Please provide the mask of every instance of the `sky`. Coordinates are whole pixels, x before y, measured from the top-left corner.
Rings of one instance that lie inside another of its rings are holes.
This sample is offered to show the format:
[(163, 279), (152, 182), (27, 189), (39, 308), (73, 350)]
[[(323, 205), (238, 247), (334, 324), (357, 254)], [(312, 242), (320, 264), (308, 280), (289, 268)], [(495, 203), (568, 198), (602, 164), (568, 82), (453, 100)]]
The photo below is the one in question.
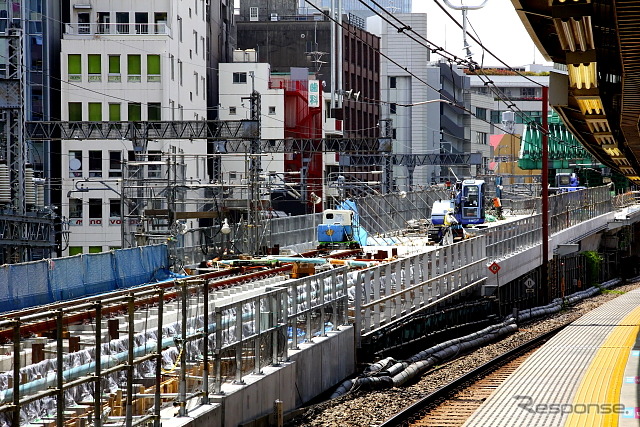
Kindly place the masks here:
[[(483, 8), (476, 10), (468, 10), (469, 27), (468, 31), (481, 41), (483, 45), (502, 60), (511, 66), (520, 66), (528, 64), (548, 64), (536, 48), (515, 11), (513, 4), (510, 0), (488, 0)], [(427, 13), (427, 39), (459, 57), (464, 57), (462, 31), (438, 6), (434, 0), (413, 0), (413, 13)], [(482, 55), (482, 48), (469, 38), (474, 61), (481, 63)], [(482, 4), (482, 0), (448, 0), (452, 4), (458, 6), (463, 5), (472, 7)], [(437, 0), (439, 4), (444, 5), (458, 22), (462, 24), (462, 11), (448, 8), (443, 0)], [(484, 66), (501, 65), (499, 61), (485, 52), (484, 61)], [(430, 60), (438, 60), (433, 55)]]

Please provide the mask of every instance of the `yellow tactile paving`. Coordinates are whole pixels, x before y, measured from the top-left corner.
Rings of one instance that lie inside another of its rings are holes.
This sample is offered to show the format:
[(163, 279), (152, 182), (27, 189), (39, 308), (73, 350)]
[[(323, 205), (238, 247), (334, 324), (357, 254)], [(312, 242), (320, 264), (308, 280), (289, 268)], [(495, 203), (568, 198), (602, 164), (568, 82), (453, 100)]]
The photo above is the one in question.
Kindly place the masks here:
[[(533, 426), (556, 427), (564, 426), (574, 409), (582, 410), (573, 406), (579, 392), (591, 399), (597, 399), (598, 389), (606, 390), (603, 399), (620, 405), (620, 391), (624, 377), (625, 362), (633, 359), (629, 357), (640, 322), (640, 289), (620, 296), (583, 316), (554, 337), (524, 362), (484, 403), (469, 419), (465, 427), (494, 427)], [(617, 413), (621, 420), (627, 420), (635, 427), (640, 426), (626, 413), (622, 415)], [(582, 391), (581, 383), (591, 376), (592, 386)], [(589, 417), (573, 425), (607, 425), (603, 424), (590, 424)], [(625, 395), (625, 404), (635, 403), (635, 399)], [(637, 375), (637, 368), (628, 368), (632, 377)]]
[(567, 419), (565, 426), (573, 427), (618, 426), (619, 411), (615, 410), (620, 404), (620, 395), (626, 363), (640, 329), (640, 306), (628, 314), (610, 334), (597, 352), (582, 379), (573, 401), (574, 410)]

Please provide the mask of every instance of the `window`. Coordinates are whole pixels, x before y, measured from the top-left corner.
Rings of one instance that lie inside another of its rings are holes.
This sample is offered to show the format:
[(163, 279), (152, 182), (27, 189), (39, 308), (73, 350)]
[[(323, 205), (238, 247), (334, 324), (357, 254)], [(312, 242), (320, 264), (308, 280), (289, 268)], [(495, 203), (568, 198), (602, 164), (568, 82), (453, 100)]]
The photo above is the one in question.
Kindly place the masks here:
[(395, 103), (390, 103), (389, 106), (389, 113), (392, 114), (396, 114), (397, 112), (397, 104)]
[(172, 81), (175, 80), (175, 57), (172, 55), (170, 55), (170, 67), (171, 79)]
[(128, 120), (131, 121), (140, 121), (142, 120), (141, 115), (141, 104), (139, 103), (129, 103), (128, 106)]
[(77, 54), (68, 54), (68, 80), (78, 82), (82, 80), (81, 76), (82, 72), (81, 63), (81, 55)]
[(102, 251), (102, 246), (89, 246), (89, 253), (92, 254), (97, 253), (101, 253)]
[[(161, 178), (161, 170), (162, 164), (150, 164), (147, 168), (148, 172), (147, 177), (150, 178)], [(148, 160), (150, 162), (161, 162), (161, 153), (157, 151), (149, 151)]]
[(182, 18), (179, 16), (177, 16), (178, 24), (178, 36), (179, 42), (182, 42), (183, 40), (183, 29)]
[(69, 102), (68, 104), (69, 116), (69, 121), (82, 121), (82, 103), (78, 102)]
[(396, 88), (397, 86), (396, 77), (390, 77), (389, 80), (389, 87), (392, 88)]
[(121, 74), (120, 55), (109, 55), (109, 71), (108, 82), (121, 82)]
[(194, 30), (193, 32), (194, 36), (194, 45), (195, 53), (197, 56), (198, 52), (198, 35), (197, 31)]
[(165, 12), (155, 12), (154, 14), (155, 30), (156, 34), (165, 34), (168, 32), (166, 31), (167, 13)]
[(395, 139), (393, 140), (397, 139), (397, 129), (393, 128), (392, 131), (392, 139)]
[(83, 13), (78, 13), (78, 34), (90, 34), (90, 14), (85, 12), (81, 12)]
[[(120, 122), (121, 120), (121, 104), (119, 103), (109, 103), (109, 116), (108, 120), (111, 122)], [(121, 126), (118, 124), (113, 124), (113, 126)]]
[(161, 82), (160, 76), (161, 72), (161, 68), (160, 55), (147, 55), (147, 75), (148, 73), (147, 82)]
[(98, 121), (96, 122), (102, 121), (102, 103), (98, 102), (89, 102), (88, 105), (89, 121)]
[(196, 72), (194, 72), (195, 90), (196, 95), (200, 94), (199, 93), (199, 74)]
[(106, 34), (110, 33), (110, 12), (99, 12), (97, 13), (98, 19), (98, 34)]
[(128, 58), (128, 82), (141, 82), (141, 55), (137, 54), (129, 54), (127, 60)]
[(136, 34), (148, 34), (148, 23), (149, 21), (147, 12), (135, 12), (135, 24)]
[(119, 218), (121, 215), (121, 200), (119, 199), (110, 199), (109, 202), (109, 217), (112, 218)]
[(487, 143), (487, 133), (481, 132), (476, 132), (476, 143), (479, 144), (486, 145)]
[(536, 93), (536, 92), (535, 88), (532, 88), (524, 87), (520, 89), (521, 95), (523, 97), (530, 98), (534, 98)]
[(257, 21), (259, 20), (258, 13), (258, 7), (250, 7), (250, 21)]
[(484, 108), (476, 107), (475, 112), (476, 117), (481, 120), (486, 120), (487, 114), (487, 110)]
[(160, 121), (161, 119), (161, 103), (149, 103), (147, 104), (148, 110), (148, 121)]
[(122, 177), (122, 151), (109, 151), (109, 177)]
[(247, 73), (245, 72), (234, 72), (233, 75), (233, 83), (236, 84), (246, 84), (247, 82)]
[(83, 248), (80, 246), (70, 246), (69, 249), (69, 256), (73, 256), (82, 254), (83, 252)]
[(182, 87), (183, 84), (183, 64), (181, 60), (178, 60), (178, 64), (179, 82)]
[(89, 73), (88, 82), (101, 82), (101, 54), (88, 54), (88, 75)]
[(77, 151), (69, 151), (69, 177), (71, 178), (82, 177), (82, 151)]
[(269, 106), (268, 109), (268, 114), (272, 115), (276, 114), (276, 107), (274, 106)]
[[(89, 219), (102, 219), (102, 199), (93, 198), (89, 198), (89, 206), (88, 210), (89, 214)], [(96, 225), (95, 221), (93, 225)]]
[(229, 107), (229, 115), (236, 115), (236, 107)]
[(116, 12), (116, 29), (117, 33), (122, 34), (128, 34), (129, 32), (129, 13), (127, 12)]
[(90, 150), (88, 154), (89, 154), (89, 177), (102, 177), (102, 151), (96, 150)]
[(83, 207), (82, 200), (80, 199), (74, 198), (70, 198), (69, 201), (69, 218), (80, 219), (83, 217)]

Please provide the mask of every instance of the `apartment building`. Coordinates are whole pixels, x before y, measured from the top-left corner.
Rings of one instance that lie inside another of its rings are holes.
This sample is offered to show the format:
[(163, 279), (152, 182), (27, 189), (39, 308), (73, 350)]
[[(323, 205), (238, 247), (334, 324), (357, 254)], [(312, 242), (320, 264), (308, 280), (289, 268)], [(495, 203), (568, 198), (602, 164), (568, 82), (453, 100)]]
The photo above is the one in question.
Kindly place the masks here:
[[(203, 0), (160, 0), (152, 2), (142, 2), (131, 0), (95, 0), (72, 5), (69, 15), (69, 22), (65, 22), (61, 49), (62, 105), (61, 118), (70, 122), (93, 121), (111, 122), (132, 121), (202, 120), (207, 118), (207, 2)], [(176, 226), (171, 213), (176, 210), (198, 210), (198, 195), (187, 196), (185, 188), (194, 183), (207, 182), (206, 159), (207, 145), (201, 140), (122, 140), (66, 140), (61, 143), (62, 165), (62, 192), (68, 196), (62, 203), (62, 213), (68, 220), (70, 233), (63, 255), (106, 251), (113, 248), (166, 241), (166, 232)], [(198, 226), (192, 221), (183, 221), (181, 230)], [(152, 216), (158, 211), (166, 214), (162, 221)], [(115, 123), (102, 126), (122, 126)]]

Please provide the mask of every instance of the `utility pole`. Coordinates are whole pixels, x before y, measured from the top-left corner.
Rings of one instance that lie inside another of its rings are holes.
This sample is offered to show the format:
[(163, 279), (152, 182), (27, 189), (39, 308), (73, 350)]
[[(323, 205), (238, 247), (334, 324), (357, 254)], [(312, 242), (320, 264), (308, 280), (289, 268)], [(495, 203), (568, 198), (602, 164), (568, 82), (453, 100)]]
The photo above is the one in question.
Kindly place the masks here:
[[(542, 253), (541, 276), (541, 281), (540, 288), (544, 289), (545, 293), (548, 292), (548, 266), (549, 244), (549, 218), (548, 165), (548, 87), (543, 85), (542, 90), (542, 166), (542, 176), (541, 183), (542, 189), (541, 193), (542, 205)], [(538, 291), (538, 301), (541, 302), (542, 294)]]
[[(261, 241), (261, 220), (260, 216), (262, 209), (260, 195), (260, 176), (262, 171), (261, 162), (261, 151), (260, 138), (261, 132), (259, 131), (256, 136), (250, 140), (250, 146), (248, 162), (248, 200), (247, 227), (248, 247), (255, 255), (259, 253)], [(256, 122), (259, 130), (261, 125), (261, 96), (255, 89), (254, 81), (255, 77), (253, 73), (250, 73), (252, 81), (252, 92), (250, 98), (250, 119)]]

